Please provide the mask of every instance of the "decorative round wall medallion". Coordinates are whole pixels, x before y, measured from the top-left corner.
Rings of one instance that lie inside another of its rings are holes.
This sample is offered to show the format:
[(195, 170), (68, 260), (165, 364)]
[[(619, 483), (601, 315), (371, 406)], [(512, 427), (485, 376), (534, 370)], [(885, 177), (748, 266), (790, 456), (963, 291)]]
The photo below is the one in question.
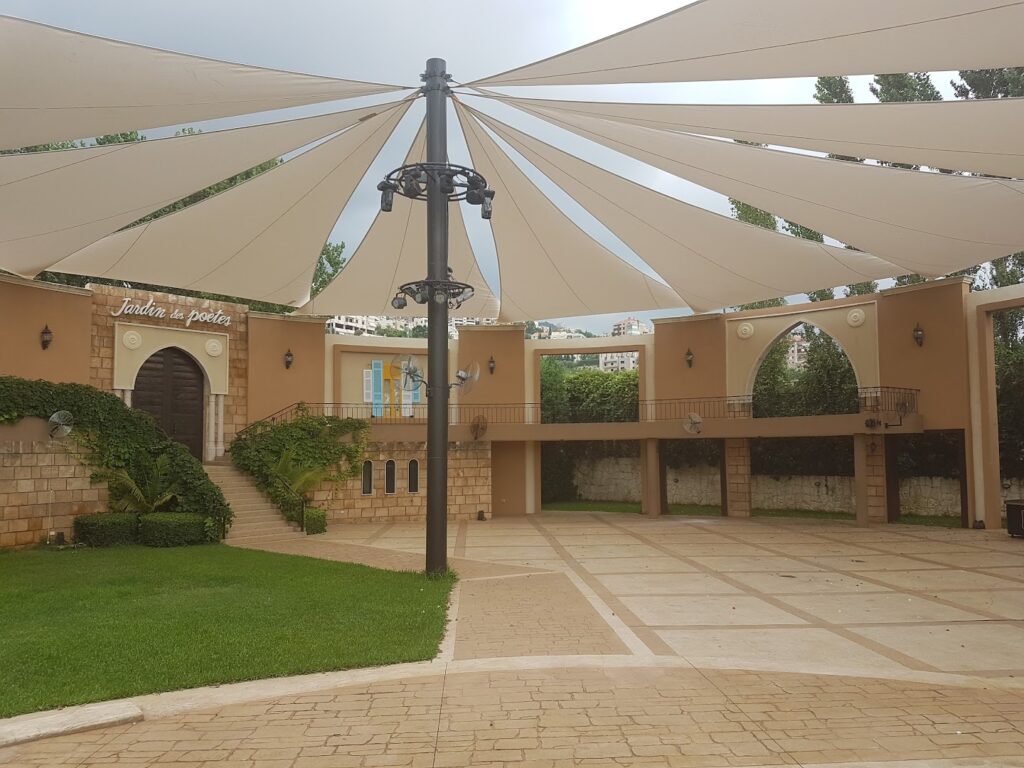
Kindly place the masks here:
[(736, 331), (737, 335), (740, 339), (749, 339), (755, 334), (755, 328), (750, 322), (744, 322), (739, 324)]
[(866, 314), (864, 310), (860, 308), (856, 308), (851, 310), (850, 310), (847, 316), (847, 322), (849, 326), (856, 328), (862, 326), (866, 320)]
[(218, 339), (208, 339), (205, 344), (205, 350), (208, 355), (212, 357), (219, 357), (224, 351), (223, 345)]
[(132, 330), (123, 333), (122, 342), (125, 347), (130, 350), (136, 350), (140, 348), (143, 342), (142, 336), (139, 332)]

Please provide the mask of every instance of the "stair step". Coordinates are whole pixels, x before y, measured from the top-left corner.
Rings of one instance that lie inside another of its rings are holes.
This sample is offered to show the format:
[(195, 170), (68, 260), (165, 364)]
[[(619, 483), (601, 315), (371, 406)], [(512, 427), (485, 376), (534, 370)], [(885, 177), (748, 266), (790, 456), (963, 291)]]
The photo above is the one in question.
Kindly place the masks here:
[(230, 544), (239, 544), (256, 543), (281, 540), (295, 539), (305, 536), (305, 533), (295, 531), (264, 535), (248, 536), (236, 538), (229, 537), (225, 540)]

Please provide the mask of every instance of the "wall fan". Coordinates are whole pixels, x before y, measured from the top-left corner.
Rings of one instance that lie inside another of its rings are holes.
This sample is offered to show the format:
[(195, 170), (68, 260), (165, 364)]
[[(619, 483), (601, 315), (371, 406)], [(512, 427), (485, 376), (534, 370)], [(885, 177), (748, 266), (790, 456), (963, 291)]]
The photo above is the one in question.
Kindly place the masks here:
[(691, 412), (684, 423), (684, 428), (688, 433), (695, 434), (699, 434), (702, 432), (703, 424), (703, 419), (699, 414)]
[(64, 410), (53, 412), (48, 421), (49, 435), (51, 439), (57, 439), (65, 437), (71, 432), (74, 424), (74, 419), (71, 412)]

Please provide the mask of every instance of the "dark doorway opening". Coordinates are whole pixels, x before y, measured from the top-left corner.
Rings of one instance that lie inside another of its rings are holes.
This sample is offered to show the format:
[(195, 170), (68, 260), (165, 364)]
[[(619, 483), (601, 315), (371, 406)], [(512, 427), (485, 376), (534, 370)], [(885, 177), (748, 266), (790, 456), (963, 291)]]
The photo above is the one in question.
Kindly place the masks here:
[(159, 425), (170, 438), (185, 445), (191, 454), (202, 461), (203, 455), (203, 425), (204, 375), (197, 363), (181, 349), (170, 347), (157, 352), (147, 359), (138, 372), (132, 398), (133, 407), (151, 414)]

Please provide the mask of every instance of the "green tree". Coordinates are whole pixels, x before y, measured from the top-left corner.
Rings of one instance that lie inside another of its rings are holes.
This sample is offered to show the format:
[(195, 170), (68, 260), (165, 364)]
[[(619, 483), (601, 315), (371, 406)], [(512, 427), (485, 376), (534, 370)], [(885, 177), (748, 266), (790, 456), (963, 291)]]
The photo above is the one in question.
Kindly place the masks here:
[(312, 279), (311, 296), (316, 296), (340, 273), (346, 262), (343, 254), (345, 243), (332, 243), (328, 241), (323, 247)]
[(1013, 68), (967, 71), (959, 71), (960, 81), (950, 81), (957, 97), (963, 99), (988, 99), (1024, 96), (1024, 67)]
[(873, 294), (878, 292), (879, 288), (878, 283), (874, 280), (847, 285), (845, 289), (845, 297)]
[(778, 221), (774, 214), (755, 207), (734, 198), (730, 198), (733, 215), (737, 220), (773, 231), (777, 231), (778, 227)]
[(943, 100), (941, 94), (932, 82), (929, 74), (925, 72), (876, 75), (873, 82), (869, 86), (871, 93), (881, 102), (902, 102), (935, 101)]

